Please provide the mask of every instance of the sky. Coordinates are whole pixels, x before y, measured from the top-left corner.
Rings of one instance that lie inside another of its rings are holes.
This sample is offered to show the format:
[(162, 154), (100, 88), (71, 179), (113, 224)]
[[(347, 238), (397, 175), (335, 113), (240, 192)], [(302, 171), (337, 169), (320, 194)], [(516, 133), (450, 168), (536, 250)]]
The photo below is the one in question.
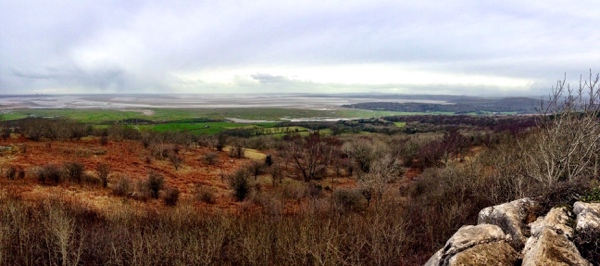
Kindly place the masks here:
[(79, 0), (0, 0), (0, 94), (18, 94), (199, 93), (386, 93), (474, 95), (546, 95), (559, 78), (578, 86), (580, 75), (600, 72), (600, 1), (516, 0), (465, 1), (443, 0), (294, 1), (276, 0), (265, 1), (225, 0), (168, 1), (108, 0), (83, 1)]

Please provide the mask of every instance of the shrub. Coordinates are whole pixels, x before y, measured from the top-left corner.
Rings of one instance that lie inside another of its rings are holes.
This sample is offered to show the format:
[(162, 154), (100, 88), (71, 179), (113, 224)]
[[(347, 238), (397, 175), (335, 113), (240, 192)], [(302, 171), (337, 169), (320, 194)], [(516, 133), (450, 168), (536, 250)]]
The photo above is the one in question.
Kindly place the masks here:
[(218, 151), (222, 151), (226, 143), (226, 139), (227, 139), (225, 135), (221, 133), (217, 136), (217, 138), (215, 146), (217, 150)]
[(11, 134), (11, 130), (8, 128), (3, 128), (0, 134), (0, 136), (5, 142), (9, 137), (10, 139)]
[(261, 161), (253, 160), (251, 163), (246, 166), (246, 167), (248, 170), (253, 176), (255, 180), (257, 179), (258, 175), (260, 175), (265, 165)]
[(16, 169), (18, 168), (12, 165), (10, 166), (9, 166), (5, 173), (6, 178), (10, 180), (14, 180), (17, 175), (18, 170)]
[(499, 202), (491, 201), (489, 189), (502, 190), (502, 186), (494, 184), (493, 188), (489, 187), (491, 182), (484, 178), (482, 168), (477, 164), (469, 164), (454, 166), (449, 166), (443, 169), (429, 168), (425, 170), (411, 188), (405, 211), (407, 217), (411, 217), (407, 222), (407, 231), (415, 242), (410, 244), (417, 250), (428, 250), (432, 252), (441, 247), (463, 224), (475, 224), (480, 210), (486, 207), (505, 202), (506, 198), (496, 198)]
[(118, 196), (128, 196), (130, 192), (132, 187), (132, 183), (129, 177), (125, 176), (121, 176), (117, 181), (114, 187), (113, 188), (113, 193)]
[(263, 213), (270, 215), (278, 215), (282, 214), (284, 208), (284, 204), (276, 197), (270, 194), (264, 193), (254, 193), (251, 200), (255, 204), (262, 207)]
[(298, 200), (298, 201), (306, 197), (308, 193), (306, 185), (294, 182), (295, 183), (288, 183), (283, 186), (282, 195), (285, 199)]
[(159, 191), (163, 189), (164, 183), (164, 177), (161, 175), (153, 171), (151, 171), (148, 176), (148, 178), (145, 183), (146, 188), (150, 191), (152, 197), (156, 199), (160, 198), (159, 197)]
[(579, 200), (585, 202), (600, 202), (600, 187), (597, 186), (597, 184), (592, 184), (593, 186), (588, 192), (580, 197)]
[(273, 163), (272, 155), (268, 155), (265, 157), (265, 161), (264, 164), (266, 167), (270, 167)]
[(213, 165), (217, 162), (218, 158), (218, 154), (215, 152), (210, 152), (204, 155), (204, 161), (209, 165)]
[(169, 153), (169, 155), (168, 156), (170, 161), (173, 165), (176, 171), (180, 167), (183, 162), (183, 160), (181, 156), (175, 153)]
[(550, 187), (542, 187), (537, 191), (541, 191), (541, 194), (536, 197), (541, 207), (540, 212), (545, 213), (549, 211), (552, 207), (559, 206), (571, 206), (583, 195), (588, 195), (593, 193), (593, 189), (591, 188), (589, 182), (582, 180), (575, 180), (573, 181), (569, 181), (559, 182)]
[(35, 174), (37, 178), (40, 183), (45, 184), (51, 183), (56, 184), (60, 183), (61, 179), (61, 172), (59, 167), (55, 165), (49, 164), (51, 165), (46, 165), (42, 167), (38, 168)]
[(85, 173), (82, 176), (82, 182), (89, 185), (95, 186), (99, 185), (103, 185), (103, 182), (99, 177)]
[(25, 170), (21, 167), (19, 167), (17, 171), (17, 175), (16, 177), (20, 179), (24, 179), (25, 177)]
[(205, 203), (212, 204), (216, 203), (216, 197), (213, 191), (209, 188), (199, 185), (196, 189), (196, 200), (200, 201)]
[(69, 180), (81, 183), (84, 170), (84, 168), (82, 164), (78, 162), (68, 162), (63, 165), (63, 167), (64, 173)]
[(322, 191), (323, 189), (321, 185), (319, 184), (308, 183), (306, 191), (308, 196), (313, 199), (318, 198), (322, 196)]
[(367, 201), (364, 197), (360, 190), (356, 190), (339, 189), (335, 190), (332, 196), (332, 203), (335, 210), (342, 212), (359, 212), (365, 210), (367, 206)]
[(230, 147), (230, 148), (229, 156), (232, 158), (237, 158), (239, 159), (244, 158), (244, 149), (241, 143), (236, 143), (236, 144)]
[(103, 146), (108, 144), (108, 137), (104, 135), (100, 137), (100, 144), (103, 145)]
[(106, 188), (108, 185), (108, 177), (110, 173), (110, 168), (108, 165), (104, 164), (99, 164), (96, 169), (96, 171), (98, 175), (98, 177), (101, 181), (103, 187)]
[(247, 197), (250, 192), (250, 184), (248, 180), (249, 174), (245, 169), (240, 169), (230, 175), (228, 179), (229, 185), (233, 190), (233, 194), (234, 198), (238, 201), (243, 201)]
[(179, 199), (180, 191), (176, 188), (168, 188), (167, 190), (166, 188), (165, 194), (163, 199), (165, 204), (169, 206), (176, 206)]

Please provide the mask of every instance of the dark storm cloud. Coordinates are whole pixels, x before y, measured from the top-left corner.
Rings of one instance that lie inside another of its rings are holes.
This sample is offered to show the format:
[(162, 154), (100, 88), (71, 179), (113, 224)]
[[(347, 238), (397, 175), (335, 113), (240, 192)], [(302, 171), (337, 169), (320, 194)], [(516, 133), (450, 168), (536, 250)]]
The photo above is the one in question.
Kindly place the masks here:
[[(450, 91), (455, 94), (510, 92), (526, 94), (542, 93), (565, 73), (577, 81), (579, 74), (600, 68), (600, 32), (595, 25), (600, 25), (600, 3), (593, 1), (282, 1), (85, 1), (68, 0), (51, 2), (38, 0), (25, 1), (7, 0), (0, 3), (0, 93), (170, 92), (210, 93), (217, 92), (323, 92), (393, 91), (423, 93), (423, 89), (431, 93)], [(425, 81), (396, 78), (408, 70), (423, 73)], [(371, 72), (366, 66), (389, 67), (385, 75)], [(332, 78), (322, 77), (324, 73), (310, 72), (311, 68), (326, 69)], [(213, 76), (218, 76), (219, 82), (214, 82)]]

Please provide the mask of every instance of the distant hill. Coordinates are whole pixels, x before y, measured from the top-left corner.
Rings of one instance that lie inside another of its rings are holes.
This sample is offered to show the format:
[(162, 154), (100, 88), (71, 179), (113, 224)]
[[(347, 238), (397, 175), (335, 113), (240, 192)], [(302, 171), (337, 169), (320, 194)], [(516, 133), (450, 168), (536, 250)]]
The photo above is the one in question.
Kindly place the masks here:
[(498, 113), (515, 112), (521, 114), (527, 114), (536, 113), (536, 107), (539, 106), (539, 100), (531, 98), (523, 97), (497, 98), (472, 98), (463, 98), (453, 99), (444, 104), (407, 102), (409, 103), (391, 102), (369, 102), (345, 105), (342, 107), (350, 108), (372, 110), (410, 112), (452, 112), (457, 114), (476, 113), (482, 113), (491, 112)]

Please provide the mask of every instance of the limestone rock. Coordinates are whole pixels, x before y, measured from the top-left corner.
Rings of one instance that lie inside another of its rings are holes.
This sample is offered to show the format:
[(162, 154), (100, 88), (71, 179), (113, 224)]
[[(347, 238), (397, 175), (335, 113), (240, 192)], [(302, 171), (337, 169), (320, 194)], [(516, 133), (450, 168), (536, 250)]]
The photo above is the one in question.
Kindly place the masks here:
[[(485, 265), (489, 263), (497, 264), (501, 261), (510, 261), (515, 262), (519, 254), (507, 243), (507, 237), (500, 227), (490, 224), (481, 224), (476, 226), (469, 225), (461, 227), (446, 243), (444, 247), (431, 257), (425, 265), (431, 266), (436, 265)], [(486, 259), (482, 256), (485, 254), (490, 255), (489, 260), (485, 263)], [(507, 263), (507, 265), (512, 265), (512, 263)]]
[(573, 207), (573, 212), (577, 215), (576, 220), (576, 231), (581, 232), (583, 231), (598, 234), (600, 233), (600, 203), (592, 203), (576, 202)]
[(530, 234), (527, 224), (527, 220), (534, 216), (535, 209), (538, 205), (536, 202), (528, 198), (521, 199), (495, 206), (486, 208), (480, 211), (478, 217), (478, 224), (493, 224), (498, 226), (507, 234), (512, 238), (511, 245), (516, 249), (521, 249), (525, 243)]
[(508, 242), (503, 241), (501, 242), (495, 242), (478, 245), (455, 255), (449, 261), (449, 265), (515, 265), (520, 256), (518, 252), (514, 250)]
[(443, 253), (443, 248), (439, 250), (431, 257), (429, 259), (424, 265), (427, 266), (435, 266), (442, 265), (440, 264)]
[(577, 249), (574, 243), (569, 240), (573, 237), (573, 228), (569, 227), (571, 220), (565, 208), (554, 208), (543, 218), (541, 217), (531, 224), (531, 232), (532, 236), (527, 240), (523, 253), (523, 266), (546, 265), (591, 265), (588, 261), (583, 258)]

